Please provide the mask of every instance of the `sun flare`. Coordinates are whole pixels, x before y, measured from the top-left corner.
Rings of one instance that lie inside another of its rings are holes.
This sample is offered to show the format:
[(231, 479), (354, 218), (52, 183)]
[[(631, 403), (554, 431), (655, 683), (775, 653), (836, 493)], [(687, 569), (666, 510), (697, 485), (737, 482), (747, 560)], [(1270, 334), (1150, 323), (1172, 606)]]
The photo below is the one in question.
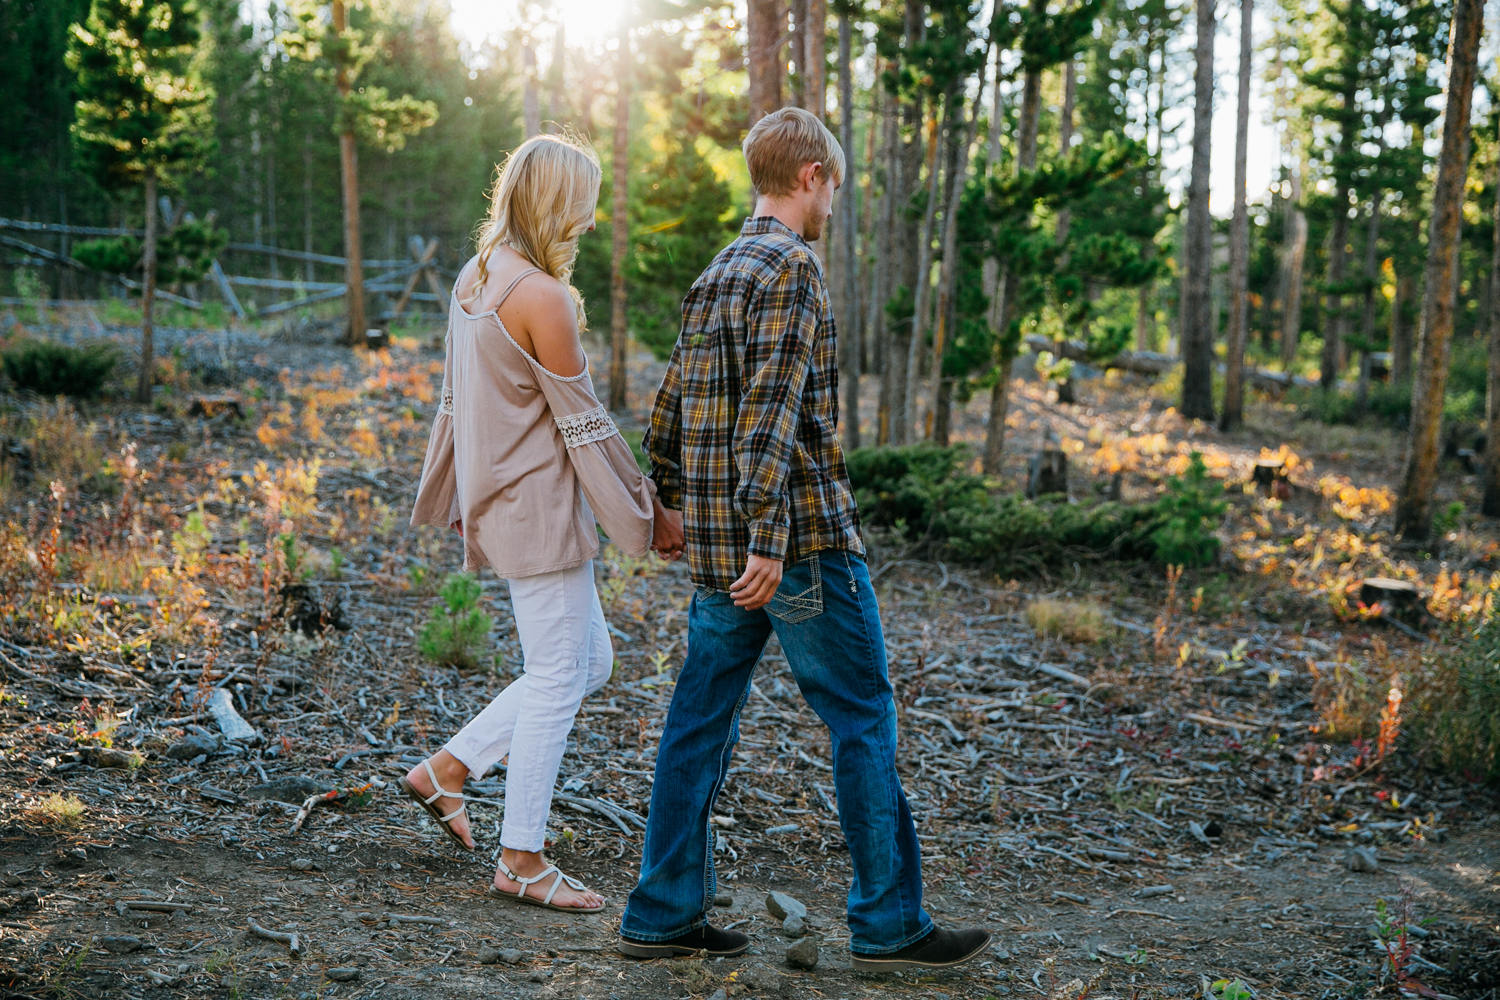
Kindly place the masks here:
[(550, 36), (552, 25), (561, 25), (569, 44), (588, 44), (604, 40), (616, 30), (619, 5), (611, 0), (554, 0), (547, 4), (500, 2), (493, 0), (451, 0), (452, 23), (456, 31), (474, 46), (488, 39), (497, 40), (506, 30), (527, 22), (546, 26), (546, 33)]

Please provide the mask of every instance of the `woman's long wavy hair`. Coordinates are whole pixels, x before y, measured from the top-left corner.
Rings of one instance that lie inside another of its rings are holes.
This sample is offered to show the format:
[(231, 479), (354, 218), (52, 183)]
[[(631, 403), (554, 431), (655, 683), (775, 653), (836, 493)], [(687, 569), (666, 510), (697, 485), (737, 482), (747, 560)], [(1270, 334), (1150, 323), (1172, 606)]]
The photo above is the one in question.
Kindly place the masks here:
[(587, 141), (575, 135), (540, 134), (525, 141), (505, 159), (491, 193), (490, 216), (480, 225), (477, 236), (477, 281), (464, 303), (468, 305), (480, 296), (488, 276), (488, 259), (499, 245), (506, 242), (531, 263), (567, 286), (575, 302), (580, 332), (587, 328), (583, 299), (571, 282), (579, 236), (593, 224), (602, 176), (599, 160)]

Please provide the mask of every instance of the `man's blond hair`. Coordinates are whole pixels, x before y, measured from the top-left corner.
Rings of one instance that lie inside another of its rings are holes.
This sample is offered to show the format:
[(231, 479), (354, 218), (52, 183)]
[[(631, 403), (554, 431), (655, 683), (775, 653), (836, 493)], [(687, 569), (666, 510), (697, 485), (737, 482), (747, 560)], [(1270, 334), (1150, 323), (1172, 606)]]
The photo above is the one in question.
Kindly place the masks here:
[(758, 195), (777, 196), (791, 193), (797, 186), (797, 176), (803, 165), (816, 162), (822, 164), (821, 170), (829, 175), (835, 185), (841, 185), (845, 174), (844, 153), (835, 137), (816, 115), (802, 108), (786, 107), (765, 115), (750, 130), (742, 145), (752, 185)]

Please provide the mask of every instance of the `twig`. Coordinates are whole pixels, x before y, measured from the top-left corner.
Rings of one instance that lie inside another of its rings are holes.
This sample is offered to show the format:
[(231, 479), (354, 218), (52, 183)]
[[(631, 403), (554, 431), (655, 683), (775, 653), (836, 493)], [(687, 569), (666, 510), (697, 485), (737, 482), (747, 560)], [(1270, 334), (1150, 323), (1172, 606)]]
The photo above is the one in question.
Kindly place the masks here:
[(1178, 921), (1176, 917), (1158, 912), (1141, 909), (1122, 908), (1113, 910), (1102, 919), (1110, 919), (1117, 915), (1122, 913), (1131, 914), (1148, 915), (1174, 922)]
[(1064, 851), (1042, 845), (1032, 845), (1033, 849), (1058, 856), (1066, 859), (1085, 869), (1092, 871), (1096, 866), (1082, 860), (1074, 855)]

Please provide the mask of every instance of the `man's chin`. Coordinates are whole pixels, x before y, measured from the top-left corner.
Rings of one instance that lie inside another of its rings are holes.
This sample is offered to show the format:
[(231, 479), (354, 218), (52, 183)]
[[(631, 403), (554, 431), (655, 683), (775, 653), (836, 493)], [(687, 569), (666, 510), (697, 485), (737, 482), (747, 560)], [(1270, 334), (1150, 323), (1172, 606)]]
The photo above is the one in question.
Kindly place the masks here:
[(815, 242), (820, 239), (823, 233), (823, 227), (821, 222), (810, 220), (804, 224), (804, 230), (803, 234), (804, 238), (807, 242)]

